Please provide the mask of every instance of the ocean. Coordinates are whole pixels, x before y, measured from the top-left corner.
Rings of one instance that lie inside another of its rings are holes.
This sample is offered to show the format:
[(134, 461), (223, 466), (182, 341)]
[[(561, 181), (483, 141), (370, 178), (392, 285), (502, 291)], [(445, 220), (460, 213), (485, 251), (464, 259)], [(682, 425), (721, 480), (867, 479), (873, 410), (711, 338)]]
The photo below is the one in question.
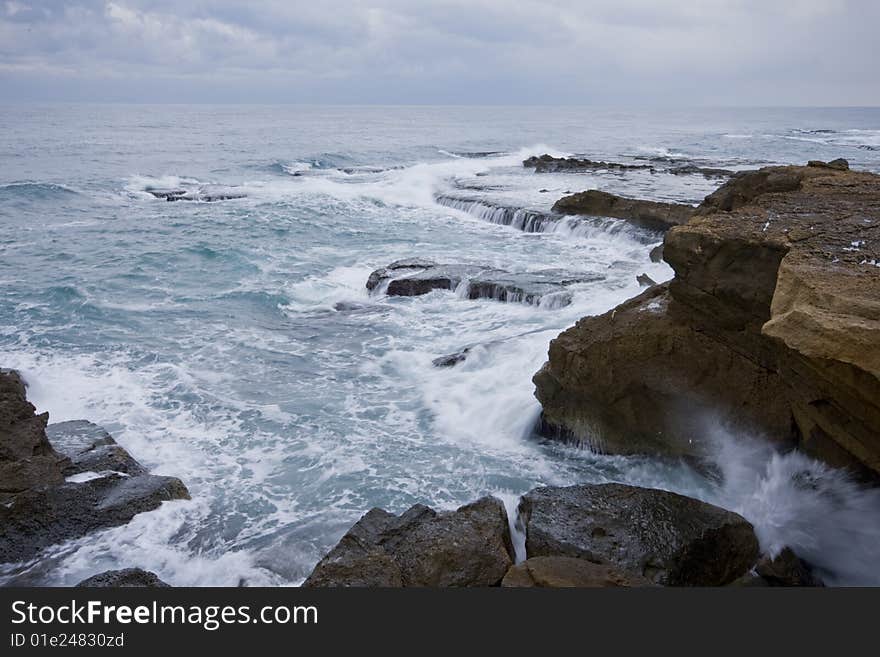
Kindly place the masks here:
[[(836, 584), (879, 584), (880, 496), (798, 453), (773, 454), (754, 436), (719, 436), (720, 482), (682, 462), (603, 455), (534, 436), (539, 411), (530, 378), (545, 362), (549, 341), (582, 316), (604, 312), (639, 292), (638, 274), (665, 281), (673, 270), (648, 256), (663, 237), (616, 220), (552, 220), (531, 233), (516, 227), (525, 210), (543, 214), (565, 193), (594, 188), (645, 199), (697, 203), (723, 180), (671, 172), (683, 164), (739, 170), (770, 164), (845, 157), (853, 168), (880, 172), (880, 109), (784, 109), (616, 110), (569, 107), (365, 107), (53, 104), (1, 106), (0, 117), (0, 367), (18, 368), (30, 383), (29, 398), (55, 422), (83, 418), (100, 424), (154, 473), (179, 476), (194, 499), (170, 502), (130, 523), (53, 548), (34, 563), (0, 565), (0, 582), (66, 586), (102, 570), (139, 565), (174, 585), (297, 585), (357, 518), (374, 506), (400, 512), (417, 502), (445, 510), (493, 493), (514, 510), (519, 495), (538, 485), (615, 481), (680, 491), (741, 513), (754, 524), (765, 551), (791, 545)], [(410, 299), (368, 293), (364, 283), (372, 270), (407, 257), (490, 266), (516, 273), (551, 270), (564, 279), (582, 278), (562, 303), (498, 302), (441, 290)], [(524, 158), (545, 153), (650, 166), (654, 169), (539, 174), (521, 165)], [(194, 194), (243, 196), (214, 202), (168, 202), (149, 193), (157, 189), (182, 189)], [(470, 347), (466, 361), (440, 369), (431, 360)], [(819, 485), (796, 486), (797, 473), (808, 471)]]

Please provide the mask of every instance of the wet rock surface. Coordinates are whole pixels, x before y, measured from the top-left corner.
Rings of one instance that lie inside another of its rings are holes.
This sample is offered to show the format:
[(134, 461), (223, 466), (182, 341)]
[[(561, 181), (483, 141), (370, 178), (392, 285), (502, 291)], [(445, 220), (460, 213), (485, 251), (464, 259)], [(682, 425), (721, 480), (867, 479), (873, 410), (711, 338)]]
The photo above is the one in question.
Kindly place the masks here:
[(651, 165), (615, 163), (616, 162), (595, 161), (584, 158), (560, 158), (545, 154), (540, 156), (532, 156), (523, 161), (523, 166), (527, 168), (534, 168), (537, 173), (572, 172), (602, 170), (617, 170), (621, 171), (634, 170), (654, 170)]
[(729, 427), (757, 432), (781, 446), (798, 448), (834, 466), (846, 467), (864, 479), (875, 481), (880, 471), (880, 259), (880, 176), (843, 169), (841, 165), (770, 167), (737, 175), (704, 200), (688, 223), (671, 229), (664, 240), (663, 256), (676, 272), (671, 283), (653, 288), (604, 315), (585, 318), (551, 342), (548, 362), (535, 377), (536, 395), (542, 403), (545, 433), (581, 440), (607, 452), (704, 454), (707, 434), (700, 409), (711, 409)]
[(560, 556), (540, 556), (530, 558), (512, 567), (504, 577), (501, 586), (507, 588), (532, 587), (561, 588), (597, 588), (620, 587), (641, 587), (656, 586), (653, 582), (635, 574), (626, 572), (605, 564), (598, 564), (584, 559)]
[[(442, 264), (416, 259), (398, 261), (373, 272), (365, 285), (370, 292), (379, 289), (386, 283), (385, 293), (390, 296), (419, 296), (435, 290), (457, 290), (467, 299), (493, 299), (498, 301), (548, 305), (554, 307), (567, 305), (572, 299), (566, 288), (574, 284), (600, 280), (602, 275), (594, 274), (574, 275), (556, 270), (513, 274), (506, 271), (465, 264)], [(466, 285), (466, 289), (459, 290), (461, 285)]]
[(75, 587), (100, 588), (132, 588), (136, 587), (153, 588), (167, 588), (171, 586), (161, 580), (155, 573), (137, 568), (128, 568), (117, 570), (110, 570), (92, 576), (78, 583)]
[(786, 547), (779, 554), (772, 558), (765, 555), (758, 563), (755, 568), (755, 572), (768, 586), (803, 587), (820, 587), (824, 585), (821, 579), (813, 572), (811, 567), (806, 562), (799, 558), (791, 548)]
[(399, 516), (374, 508), (362, 517), (318, 564), (302, 586), (310, 587), (375, 587), (426, 586), (430, 587), (497, 586), (512, 564), (512, 549), (507, 516), (503, 504), (495, 498), (486, 497), (451, 512), (437, 512), (423, 505), (415, 505)]
[(552, 208), (554, 212), (569, 215), (585, 215), (618, 218), (645, 229), (656, 231), (665, 231), (674, 226), (686, 224), (693, 215), (695, 210), (692, 206), (681, 204), (656, 202), (626, 198), (598, 190), (589, 190), (560, 198)]
[(553, 487), (538, 488), (523, 496), (519, 507), (520, 521), (526, 532), (526, 551), (530, 560), (536, 557), (568, 557), (602, 564), (660, 585), (673, 586), (720, 586), (731, 582), (750, 570), (758, 558), (758, 543), (751, 525), (739, 515), (700, 501), (665, 491), (615, 484), (589, 484), (561, 488)]
[[(137, 514), (157, 508), (164, 500), (189, 499), (188, 490), (178, 478), (151, 475), (101, 428), (87, 422), (67, 422), (47, 427), (47, 414), (37, 415), (32, 405), (26, 402), (24, 386), (16, 372), (0, 372), (0, 406), (7, 412), (0, 416), (0, 445), (5, 445), (3, 471), (16, 486), (7, 488), (0, 510), (0, 562), (18, 562), (33, 558), (46, 547), (83, 536), (95, 530), (124, 524)], [(54, 447), (48, 436), (58, 439)]]

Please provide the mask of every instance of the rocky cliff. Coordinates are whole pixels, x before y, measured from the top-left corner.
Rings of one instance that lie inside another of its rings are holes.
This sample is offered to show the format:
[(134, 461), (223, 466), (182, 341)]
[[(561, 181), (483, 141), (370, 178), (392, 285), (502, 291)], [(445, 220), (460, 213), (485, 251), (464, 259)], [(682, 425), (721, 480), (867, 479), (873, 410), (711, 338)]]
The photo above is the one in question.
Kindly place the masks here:
[(785, 446), (795, 446), (833, 465), (849, 467), (867, 479), (880, 474), (880, 175), (850, 171), (844, 161), (803, 166), (769, 167), (737, 175), (704, 200), (688, 223), (671, 228), (664, 240), (664, 257), (676, 273), (671, 283), (653, 288), (604, 315), (584, 318), (551, 342), (548, 363), (535, 375), (536, 395), (543, 405), (542, 432), (580, 440), (602, 451), (617, 453), (659, 453), (701, 457), (709, 447), (708, 419), (759, 433)]

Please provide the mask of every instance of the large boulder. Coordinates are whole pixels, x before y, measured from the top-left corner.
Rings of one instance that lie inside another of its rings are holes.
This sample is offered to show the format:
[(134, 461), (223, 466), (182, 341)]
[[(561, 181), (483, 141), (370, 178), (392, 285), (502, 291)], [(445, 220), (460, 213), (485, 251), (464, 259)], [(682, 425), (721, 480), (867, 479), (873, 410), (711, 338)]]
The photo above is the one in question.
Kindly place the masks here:
[(512, 564), (512, 548), (506, 511), (500, 501), (490, 496), (450, 512), (437, 512), (423, 505), (415, 505), (398, 517), (378, 508), (369, 511), (343, 537), (334, 549), (320, 561), (303, 585), (309, 587), (398, 587), (402, 586), (453, 587), (470, 586), (481, 587), (498, 585)]
[(85, 421), (66, 422), (47, 426), (48, 414), (37, 415), (33, 406), (27, 402), (21, 377), (14, 372), (2, 371), (0, 375), (0, 472), (3, 489), (0, 507), (0, 562), (19, 562), (34, 558), (46, 547), (81, 537), (93, 531), (124, 524), (137, 514), (157, 508), (164, 500), (189, 499), (189, 492), (178, 478), (151, 475), (102, 428)]
[(551, 343), (548, 362), (535, 377), (536, 395), (544, 407), (544, 433), (582, 440), (610, 452), (665, 452), (700, 455), (708, 449), (702, 408), (731, 428), (752, 430), (781, 445), (798, 447), (832, 465), (846, 467), (865, 479), (876, 480), (880, 469), (880, 176), (834, 166), (770, 167), (737, 175), (705, 200), (688, 223), (671, 229), (664, 238), (664, 258), (676, 272), (669, 285), (658, 286), (602, 316), (585, 318)]
[(166, 588), (171, 586), (159, 578), (155, 573), (137, 568), (125, 568), (127, 569), (105, 571), (92, 576), (78, 583), (75, 587), (100, 588), (138, 588), (142, 587), (151, 588)]
[(552, 211), (567, 215), (585, 215), (617, 218), (646, 229), (657, 231), (665, 231), (674, 226), (686, 224), (693, 215), (696, 210), (690, 205), (631, 199), (598, 190), (588, 190), (560, 198), (553, 206)]
[(526, 530), (526, 550), (530, 560), (536, 557), (569, 557), (608, 565), (659, 585), (676, 586), (716, 586), (728, 584), (747, 572), (755, 563), (759, 554), (758, 542), (751, 525), (739, 515), (697, 500), (666, 491), (616, 484), (588, 484), (565, 487), (547, 487), (535, 489), (522, 498), (519, 509), (520, 521)]

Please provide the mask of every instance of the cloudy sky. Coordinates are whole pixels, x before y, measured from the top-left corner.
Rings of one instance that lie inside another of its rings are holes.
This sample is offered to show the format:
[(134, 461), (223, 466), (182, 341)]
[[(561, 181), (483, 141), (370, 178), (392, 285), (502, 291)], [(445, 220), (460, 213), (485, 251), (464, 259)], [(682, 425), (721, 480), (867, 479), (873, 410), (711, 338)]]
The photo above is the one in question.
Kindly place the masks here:
[(869, 0), (316, 0), (211, 1), (161, 0), (0, 0), (0, 101), (262, 102), (436, 104), (767, 105), (880, 105), (880, 2)]

